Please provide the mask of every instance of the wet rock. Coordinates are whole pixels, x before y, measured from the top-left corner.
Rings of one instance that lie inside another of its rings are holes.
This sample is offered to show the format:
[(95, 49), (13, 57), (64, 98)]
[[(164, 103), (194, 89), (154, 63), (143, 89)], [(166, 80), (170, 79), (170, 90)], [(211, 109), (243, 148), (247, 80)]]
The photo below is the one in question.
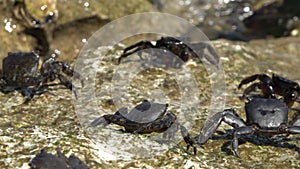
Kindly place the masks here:
[(160, 11), (170, 13), (181, 17), (196, 25), (211, 39), (220, 39), (220, 38), (239, 41), (247, 41), (251, 39), (263, 38), (270, 37), (295, 36), (299, 35), (299, 1), (295, 0), (240, 0), (238, 1), (234, 0), (230, 1), (228, 0), (220, 1), (216, 0), (210, 1), (188, 0), (190, 1), (180, 0), (176, 0), (175, 2), (166, 0), (152, 0), (151, 3)]
[[(16, 92), (6, 95), (0, 93), (1, 105), (1, 141), (0, 145), (4, 151), (0, 155), (3, 160), (0, 164), (1, 168), (25, 166), (32, 157), (32, 152), (45, 147), (54, 150), (59, 146), (63, 151), (74, 152), (81, 155), (80, 159), (87, 159), (87, 165), (92, 168), (111, 167), (159, 167), (164, 166), (168, 168), (190, 166), (205, 168), (239, 166), (247, 168), (272, 167), (295, 167), (299, 165), (298, 143), (294, 141), (286, 143), (276, 144), (265, 138), (250, 136), (245, 144), (240, 144), (239, 149), (243, 159), (239, 159), (233, 156), (230, 145), (230, 136), (224, 136), (225, 131), (231, 128), (225, 125), (219, 128), (217, 134), (203, 146), (195, 157), (185, 151), (185, 146), (183, 141), (178, 140), (178, 146), (162, 144), (157, 144), (153, 138), (161, 138), (161, 135), (149, 135), (149, 137), (138, 137), (129, 133), (122, 132), (117, 126), (104, 129), (98, 128), (93, 129), (85, 127), (83, 119), (90, 122), (103, 113), (116, 112), (114, 102), (110, 101), (111, 97), (106, 90), (109, 86), (113, 73), (103, 73), (115, 66), (113, 61), (117, 59), (119, 55), (114, 55), (112, 51), (106, 58), (99, 70), (99, 77), (102, 77), (102, 81), (97, 88), (99, 99), (95, 100), (97, 106), (93, 105), (90, 100), (82, 101), (82, 109), (77, 109), (76, 112), (86, 111), (92, 115), (84, 117), (79, 114), (78, 119), (75, 115), (74, 106), (72, 102), (71, 92), (67, 90), (56, 90), (36, 97), (27, 105), (22, 105), (22, 96)], [(223, 40), (212, 42), (221, 58), (225, 73), (227, 90), (225, 91), (227, 97), (226, 108), (235, 108), (240, 115), (245, 118), (243, 107), (244, 103), (237, 98), (243, 93), (237, 90), (237, 86), (242, 79), (255, 73), (265, 73), (269, 74), (273, 72), (298, 82), (300, 73), (297, 68), (300, 63), (298, 50), (299, 46), (299, 38), (281, 38), (277, 39), (251, 41), (250, 43), (234, 42)], [(132, 87), (133, 91), (129, 92), (127, 104), (134, 104), (143, 98), (151, 96), (148, 90), (154, 90), (162, 87), (160, 95), (168, 91), (174, 94), (168, 94), (171, 112), (178, 112), (179, 108), (173, 103), (180, 102), (180, 97), (177, 96), (181, 89), (170, 84), (179, 83), (170, 79), (163, 80), (165, 77), (160, 70), (140, 72), (141, 77), (136, 77)], [(186, 66), (197, 72), (197, 77), (200, 88), (203, 107), (195, 110), (191, 107), (186, 111), (185, 118), (192, 122), (188, 128), (192, 135), (196, 135), (200, 130), (205, 120), (213, 112), (207, 111), (211, 95), (209, 78), (204, 74), (205, 70), (198, 60), (188, 62)], [(120, 146), (124, 146), (128, 148), (121, 151), (137, 155), (136, 149), (140, 146), (150, 148), (155, 146), (165, 148), (150, 158), (130, 157), (130, 161), (125, 161), (121, 158), (116, 158), (115, 154), (110, 154), (108, 150), (112, 151)], [(154, 86), (144, 84), (150, 80), (155, 80)], [(88, 138), (93, 138), (97, 145), (93, 144)], [(123, 140), (127, 143), (121, 142), (117, 144), (116, 140)], [(161, 80), (165, 81), (163, 86), (159, 85)], [(118, 48), (115, 53), (122, 53)], [(94, 107), (99, 112), (92, 112)], [(112, 146), (100, 147), (107, 144)], [(82, 123), (82, 128), (79, 124), (78, 120)], [(183, 118), (181, 114), (179, 118)]]
[[(1, 12), (0, 19), (4, 21), (4, 25), (0, 30), (0, 35), (2, 39), (0, 43), (0, 59), (6, 56), (8, 52), (29, 52), (39, 45), (40, 41), (30, 35), (34, 34), (38, 34), (39, 37), (44, 36), (49, 43), (50, 53), (60, 54), (59, 60), (70, 61), (77, 57), (77, 55), (85, 42), (92, 34), (109, 21), (116, 19), (119, 17), (137, 12), (153, 11), (155, 10), (149, 2), (144, 0), (134, 1), (93, 1), (77, 1), (67, 2), (63, 0), (54, 1), (50, 0), (41, 1), (23, 0), (17, 2), (25, 4), (30, 16), (23, 17), (17, 19), (13, 14), (15, 2), (13, 1), (5, 0), (0, 3)], [(42, 25), (42, 35), (34, 30), (25, 34), (24, 30), (35, 26), (31, 24), (31, 18), (44, 22), (47, 17), (51, 12), (55, 14), (54, 23)]]
[(243, 21), (248, 30), (246, 33), (252, 38), (265, 38), (269, 36), (277, 37), (290, 36), (295, 36), (298, 34), (293, 34), (293, 31), (299, 31), (299, 19), (300, 13), (298, 9), (300, 8), (300, 2), (296, 0), (286, 0), (282, 1), (275, 1), (271, 3), (266, 4), (262, 6), (258, 9), (254, 10), (252, 15), (248, 17)]
[[(207, 117), (214, 113), (209, 110), (212, 93), (210, 77), (199, 59), (192, 60), (185, 64), (184, 69), (180, 71), (170, 72), (160, 69), (150, 69), (141, 71), (136, 67), (130, 67), (129, 60), (124, 66), (125, 70), (135, 70), (136, 75), (128, 84), (128, 92), (123, 95), (121, 100), (115, 100), (111, 92), (112, 81), (117, 82), (121, 74), (126, 75), (126, 71), (115, 74), (116, 61), (122, 52), (122, 45), (111, 47), (100, 47), (86, 54), (85, 61), (91, 64), (83, 70), (90, 71), (97, 70), (95, 86), (86, 85), (89, 87), (95, 87), (96, 91), (86, 94), (95, 95), (96, 99), (81, 99), (79, 103), (74, 98), (71, 91), (60, 89), (50, 90), (44, 94), (34, 97), (32, 101), (25, 105), (21, 94), (17, 92), (6, 94), (0, 93), (0, 141), (1, 153), (0, 168), (29, 168), (28, 164), (42, 148), (47, 147), (48, 152), (54, 152), (58, 147), (66, 154), (75, 154), (81, 159), (85, 159), (86, 164), (91, 168), (142, 168), (156, 168), (160, 167), (173, 168), (193, 167), (197, 168), (230, 168), (236, 166), (242, 168), (296, 168), (300, 166), (299, 157), (299, 143), (293, 140), (289, 143), (273, 144), (266, 138), (250, 136), (245, 144), (240, 144), (239, 150), (243, 159), (238, 159), (233, 156), (230, 146), (230, 135), (224, 135), (229, 128), (222, 126), (218, 129), (217, 134), (202, 147), (198, 148), (198, 156), (193, 156), (185, 150), (185, 145), (182, 139), (178, 139), (175, 144), (161, 144), (162, 136), (153, 134), (141, 137), (120, 131), (120, 127), (96, 128), (92, 129), (87, 127), (90, 122), (101, 115), (115, 112), (124, 102), (127, 107), (131, 107), (144, 99), (152, 99), (159, 102), (170, 103), (170, 111), (175, 112), (194, 137), (199, 132)], [(299, 38), (286, 38), (259, 40), (253, 40), (248, 43), (223, 40), (212, 41), (212, 43), (220, 56), (226, 79), (226, 108), (235, 108), (241, 116), (245, 117), (243, 110), (244, 102), (238, 99), (243, 91), (237, 90), (237, 86), (242, 79), (255, 73), (275, 73), (298, 82), (300, 73)], [(79, 51), (81, 43), (73, 45), (75, 40), (89, 37), (91, 33), (109, 20), (109, 14), (98, 15), (82, 14), (93, 19), (83, 26), (81, 21), (73, 23), (68, 14), (63, 14), (59, 12), (59, 16), (68, 18), (62, 21), (58, 20), (62, 26), (55, 29), (52, 49), (60, 48), (65, 54), (61, 54), (59, 58), (65, 56), (67, 60), (72, 60)], [(3, 36), (0, 47), (1, 56), (5, 57), (8, 51), (30, 51), (34, 45), (34, 39), (20, 33), (22, 29), (17, 26), (12, 34), (5, 30), (0, 30), (1, 38)], [(193, 106), (196, 101), (196, 97), (188, 97), (185, 101), (184, 114), (179, 114), (183, 90), (188, 90), (193, 93), (199, 93), (200, 106)], [(174, 76), (185, 78), (188, 71), (193, 72), (198, 88), (186, 88), (192, 81), (179, 82)], [(6, 8), (2, 7), (4, 14), (0, 16), (4, 19), (10, 16)], [(117, 154), (113, 154), (118, 150), (126, 154), (119, 159)], [(78, 13), (85, 9), (84, 3), (80, 3), (81, 7)], [(122, 93), (120, 89), (114, 88), (117, 94)], [(102, 60), (97, 60), (99, 55), (106, 57)], [(120, 16), (119, 14), (111, 14), (112, 18)], [(75, 36), (78, 32), (84, 31), (82, 35)], [(32, 43), (28, 44), (27, 38), (31, 38)], [(71, 25), (82, 26), (82, 30)], [(92, 74), (84, 78), (92, 78)], [(103, 22), (102, 17), (108, 19)], [(292, 135), (292, 139), (298, 137)], [(132, 61), (137, 58), (133, 56)]]

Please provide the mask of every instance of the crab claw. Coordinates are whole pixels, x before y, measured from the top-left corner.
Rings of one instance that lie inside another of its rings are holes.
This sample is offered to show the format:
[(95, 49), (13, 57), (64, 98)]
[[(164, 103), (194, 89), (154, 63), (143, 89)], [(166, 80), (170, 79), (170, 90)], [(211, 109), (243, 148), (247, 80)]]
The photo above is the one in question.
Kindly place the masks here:
[(197, 153), (197, 149), (194, 144), (196, 143), (194, 139), (195, 138), (192, 138), (186, 128), (182, 125), (180, 125), (181, 134), (184, 139), (185, 143), (187, 144), (187, 148), (186, 150), (188, 151), (190, 147), (193, 147), (194, 155), (198, 154)]
[(92, 122), (90, 124), (91, 127), (94, 127), (98, 125), (102, 125), (104, 127), (108, 125), (109, 123), (105, 120), (104, 116), (102, 116), (96, 119)]

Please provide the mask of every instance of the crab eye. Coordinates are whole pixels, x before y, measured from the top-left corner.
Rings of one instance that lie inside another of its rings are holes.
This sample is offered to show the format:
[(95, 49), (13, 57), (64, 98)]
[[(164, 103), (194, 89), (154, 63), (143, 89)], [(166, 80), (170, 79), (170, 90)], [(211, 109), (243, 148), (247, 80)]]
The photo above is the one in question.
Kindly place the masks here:
[(292, 98), (295, 99), (297, 98), (298, 93), (295, 91), (293, 91), (291, 95)]
[(263, 110), (259, 110), (262, 116), (265, 116), (267, 113), (267, 111)]
[(269, 110), (261, 110), (263, 109), (259, 110), (262, 116), (264, 116), (268, 114), (274, 114), (275, 113), (277, 109)]
[(296, 100), (298, 95), (297, 91), (291, 91), (289, 94), (290, 100), (295, 101)]

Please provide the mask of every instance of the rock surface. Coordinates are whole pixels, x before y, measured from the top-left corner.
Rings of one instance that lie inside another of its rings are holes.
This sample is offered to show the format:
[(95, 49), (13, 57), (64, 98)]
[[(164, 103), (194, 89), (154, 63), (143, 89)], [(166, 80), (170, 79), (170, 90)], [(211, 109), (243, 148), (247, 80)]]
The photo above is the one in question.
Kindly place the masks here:
[[(193, 166), (204, 168), (219, 167), (266, 168), (284, 167), (293, 168), (299, 166), (299, 144), (295, 141), (280, 144), (273, 143), (263, 137), (254, 136), (246, 137), (247, 142), (240, 145), (241, 159), (234, 157), (231, 151), (230, 142), (230, 136), (224, 135), (230, 127), (223, 125), (217, 130), (224, 134), (216, 134), (216, 138), (220, 139), (209, 140), (207, 144), (199, 148), (198, 156), (194, 156), (184, 151), (185, 146), (182, 140), (169, 146), (157, 144), (153, 139), (161, 138), (161, 134), (147, 137), (134, 135), (122, 132), (119, 127), (111, 125), (105, 129), (97, 128), (89, 129), (83, 119), (90, 121), (102, 114), (115, 112), (117, 108), (114, 104), (112, 99), (107, 92), (113, 73), (101, 74), (115, 66), (113, 62), (105, 67), (100, 67), (98, 76), (102, 77), (96, 88), (97, 94), (96, 104), (98, 112), (93, 112), (93, 108), (90, 115), (86, 118), (79, 116), (79, 122), (74, 109), (74, 103), (79, 103), (71, 97), (71, 91), (60, 89), (54, 90), (36, 97), (27, 105), (22, 105), (23, 98), (19, 93), (15, 92), (8, 94), (0, 94), (1, 106), (0, 127), (0, 139), (1, 155), (0, 168), (28, 168), (28, 163), (41, 149), (46, 147), (50, 151), (54, 152), (59, 146), (65, 154), (74, 154), (83, 160), (90, 168), (113, 167), (131, 167), (138, 168), (143, 167), (147, 168), (165, 166), (166, 168), (183, 167), (188, 168)], [(212, 43), (220, 56), (226, 76), (226, 108), (236, 108), (243, 118), (243, 102), (238, 99), (242, 91), (237, 91), (237, 86), (240, 80), (255, 73), (276, 73), (280, 75), (299, 82), (299, 72), (297, 68), (300, 63), (299, 48), (299, 38), (283, 38), (279, 39), (258, 40), (248, 43), (232, 42), (224, 40), (213, 41)], [(210, 85), (207, 73), (198, 74), (202, 99), (201, 103), (202, 107), (195, 110), (191, 108), (187, 110), (187, 117), (194, 121), (189, 128), (192, 135), (197, 135), (207, 116), (211, 115), (208, 109), (209, 102), (211, 94), (209, 89)], [(125, 145), (113, 141), (120, 139), (126, 142), (127, 150), (131, 155), (135, 153), (134, 148), (141, 146), (150, 148), (163, 146), (162, 150), (147, 159), (131, 156), (131, 161), (116, 159), (116, 154), (104, 153), (101, 145), (115, 145), (115, 147), (106, 147), (104, 150), (117, 148)], [(159, 85), (166, 76), (160, 72), (152, 70), (150, 74), (146, 71), (140, 73), (132, 83), (133, 93), (128, 93), (128, 104), (140, 101), (148, 93), (138, 93), (142, 90), (147, 91), (152, 89), (144, 85), (144, 81), (156, 79), (154, 83)], [(170, 92), (166, 94), (172, 104), (169, 111), (178, 111), (179, 107), (174, 103), (179, 103), (178, 89), (170, 82), (179, 83), (171, 79), (167, 79), (169, 86), (165, 86)], [(201, 65), (193, 71), (206, 71), (199, 61), (195, 60), (187, 63), (186, 67), (194, 67), (197, 62)], [(116, 60), (121, 50), (116, 49), (114, 54), (108, 54), (106, 62)], [(160, 90), (164, 93), (168, 92), (162, 86)], [(98, 138), (93, 141), (89, 138)], [(96, 53), (104, 49), (100, 48)], [(76, 109), (77, 113), (82, 109)], [(141, 96), (135, 98), (136, 94)]]
[[(129, 65), (133, 60), (125, 62), (119, 67), (115, 62), (122, 52), (124, 45), (117, 45), (112, 47), (103, 46), (88, 52), (83, 60), (88, 66), (81, 69), (87, 72), (92, 72), (96, 70), (96, 74), (86, 75), (86, 80), (95, 80), (94, 83), (88, 84), (81, 91), (79, 99), (75, 99), (71, 91), (60, 88), (56, 88), (45, 93), (34, 97), (28, 104), (22, 104), (24, 98), (20, 93), (14, 92), (7, 94), (0, 93), (0, 168), (29, 168), (28, 164), (32, 158), (44, 148), (53, 155), (58, 147), (65, 155), (75, 154), (91, 168), (156, 168), (161, 167), (170, 168), (296, 168), (300, 166), (299, 145), (296, 138), (289, 142), (275, 143), (262, 136), (253, 136), (245, 137), (246, 143), (240, 142), (239, 150), (242, 158), (236, 158), (231, 151), (230, 142), (230, 127), (226, 125), (221, 125), (214, 137), (203, 146), (198, 148), (198, 155), (193, 156), (191, 152), (186, 152), (184, 142), (178, 132), (173, 143), (167, 144), (161, 134), (135, 135), (123, 132), (119, 126), (111, 125), (104, 129), (98, 127), (92, 128), (88, 126), (90, 122), (101, 115), (114, 112), (122, 106), (132, 107), (143, 100), (148, 99), (159, 102), (170, 103), (169, 110), (177, 115), (193, 136), (197, 135), (208, 116), (212, 115), (211, 104), (213, 93), (210, 79), (215, 74), (209, 74), (199, 59), (195, 59), (188, 62), (183, 68), (178, 70), (168, 69), (140, 69)], [(289, 37), (275, 39), (253, 40), (248, 43), (223, 40), (215, 40), (212, 44), (221, 58), (222, 66), (226, 80), (226, 91), (216, 93), (226, 97), (226, 108), (234, 108), (244, 117), (243, 111), (244, 102), (238, 99), (243, 90), (237, 90), (237, 86), (243, 78), (256, 73), (277, 74), (300, 83), (300, 37)], [(51, 48), (60, 50), (59, 59), (69, 62), (74, 62), (83, 44), (82, 39), (86, 39), (101, 26), (121, 16), (135, 12), (148, 11), (156, 11), (148, 1), (109, 1), (95, 1), (85, 4), (82, 0), (75, 3), (67, 3), (63, 0), (58, 0), (56, 5), (58, 9), (60, 18), (57, 22), (57, 27), (53, 30), (54, 36), (51, 42)], [(1, 11), (0, 19), (5, 22), (5, 29), (0, 29), (0, 58), (5, 58), (8, 51), (31, 51), (35, 44), (35, 39), (21, 33), (22, 27), (12, 18), (10, 8), (5, 7), (12, 1), (1, 1), (0, 5)], [(137, 73), (130, 80), (124, 94), (119, 82), (122, 76), (128, 75), (128, 71)], [(194, 75), (194, 81), (180, 81), (174, 77), (187, 78), (187, 71)], [(196, 93), (194, 97), (183, 98), (182, 93)], [(82, 25), (81, 18), (91, 18)], [(105, 56), (103, 60), (97, 59), (100, 55)], [(194, 88), (189, 88), (185, 86), (195, 86), (194, 82), (198, 85)], [(72, 8), (74, 12), (67, 12)], [(289, 136), (294, 139), (298, 136)], [(118, 67), (120, 72), (115, 72)], [(299, 103), (294, 106), (299, 108)]]

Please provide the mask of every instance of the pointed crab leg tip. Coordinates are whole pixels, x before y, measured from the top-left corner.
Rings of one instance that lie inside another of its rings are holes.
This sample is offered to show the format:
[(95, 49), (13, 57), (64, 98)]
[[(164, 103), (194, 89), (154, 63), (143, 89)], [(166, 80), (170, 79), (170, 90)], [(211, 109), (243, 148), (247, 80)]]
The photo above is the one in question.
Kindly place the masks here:
[(237, 158), (241, 158), (240, 154), (238, 152), (234, 151), (234, 154)]
[(197, 149), (198, 148), (194, 147), (194, 156), (198, 155), (197, 154)]
[(96, 119), (89, 124), (89, 127), (94, 127), (101, 124), (101, 119), (102, 121), (103, 117), (100, 117)]
[(244, 100), (245, 98), (245, 96), (239, 96), (240, 101), (241, 100)]
[(29, 103), (31, 99), (26, 98), (22, 104), (28, 104)]

